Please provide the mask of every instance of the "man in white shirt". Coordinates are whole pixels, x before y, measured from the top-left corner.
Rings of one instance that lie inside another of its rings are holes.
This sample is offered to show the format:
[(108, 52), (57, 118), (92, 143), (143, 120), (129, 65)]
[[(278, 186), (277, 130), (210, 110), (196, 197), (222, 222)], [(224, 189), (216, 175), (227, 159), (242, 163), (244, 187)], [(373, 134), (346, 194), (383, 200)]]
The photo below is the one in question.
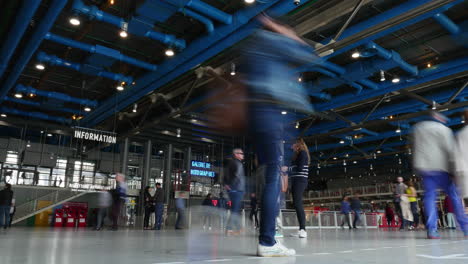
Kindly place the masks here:
[(438, 112), (433, 111), (430, 115), (430, 120), (420, 122), (414, 126), (413, 136), (414, 152), (414, 157), (413, 165), (416, 172), (422, 177), (425, 190), (425, 196), (424, 203), (427, 222), (427, 235), (428, 239), (441, 239), (437, 229), (438, 213), (436, 207), (437, 189), (442, 189), (450, 197), (453, 204), (456, 216), (462, 230), (463, 230), (465, 237), (468, 237), (468, 219), (464, 212), (462, 204), (455, 185), (452, 179), (451, 172), (453, 172), (455, 145), (455, 139), (451, 129), (446, 126), (447, 118)]
[(463, 114), (463, 117), (465, 121), (465, 127), (460, 130), (456, 137), (457, 149), (457, 153), (455, 161), (456, 163), (456, 168), (457, 184), (460, 190), (462, 198), (468, 198), (468, 109), (466, 109)]

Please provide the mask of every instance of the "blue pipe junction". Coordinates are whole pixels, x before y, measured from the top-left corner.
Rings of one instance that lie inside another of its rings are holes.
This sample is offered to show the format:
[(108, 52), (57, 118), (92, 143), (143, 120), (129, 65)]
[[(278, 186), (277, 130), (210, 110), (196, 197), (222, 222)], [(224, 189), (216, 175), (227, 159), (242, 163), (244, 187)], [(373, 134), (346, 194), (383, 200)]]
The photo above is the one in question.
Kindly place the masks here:
[(43, 97), (51, 98), (62, 101), (67, 102), (68, 102), (80, 105), (92, 107), (94, 108), (98, 106), (98, 102), (94, 100), (84, 99), (73, 97), (66, 94), (55, 92), (45, 91), (37, 89), (19, 84), (16, 87), (16, 92), (27, 94), (32, 94)]

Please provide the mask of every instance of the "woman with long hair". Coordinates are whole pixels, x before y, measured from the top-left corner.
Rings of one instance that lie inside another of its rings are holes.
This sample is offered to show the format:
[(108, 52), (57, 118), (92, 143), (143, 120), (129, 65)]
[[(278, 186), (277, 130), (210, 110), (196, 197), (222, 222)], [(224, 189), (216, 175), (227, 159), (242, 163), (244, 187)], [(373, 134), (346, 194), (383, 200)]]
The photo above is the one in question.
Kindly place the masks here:
[(154, 211), (154, 206), (153, 197), (151, 194), (152, 189), (150, 186), (146, 186), (144, 192), (144, 208), (145, 212), (144, 219), (144, 229), (146, 230), (150, 229), (149, 226), (149, 222), (151, 213)]
[(309, 166), (310, 160), (310, 154), (307, 146), (303, 139), (299, 137), (295, 142), (292, 147), (294, 153), (290, 170), (291, 186), (291, 190), (293, 198), (293, 203), (296, 210), (298, 220), (299, 224), (299, 228), (298, 237), (303, 238), (307, 238), (307, 233), (305, 227), (305, 214), (303, 204), (303, 194), (306, 189), (308, 185)]

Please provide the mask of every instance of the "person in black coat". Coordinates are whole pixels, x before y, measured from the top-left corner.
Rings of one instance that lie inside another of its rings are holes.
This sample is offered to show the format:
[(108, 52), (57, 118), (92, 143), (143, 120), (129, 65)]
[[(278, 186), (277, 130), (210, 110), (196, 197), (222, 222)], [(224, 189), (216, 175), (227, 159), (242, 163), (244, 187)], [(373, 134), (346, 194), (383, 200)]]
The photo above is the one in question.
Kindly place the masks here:
[(10, 184), (6, 184), (4, 189), (0, 192), (0, 228), (2, 225), (5, 230), (9, 225), (10, 223), (10, 210), (12, 203), (13, 195), (13, 191), (11, 190), (11, 186)]
[(150, 216), (152, 212), (154, 212), (155, 205), (153, 196), (151, 195), (152, 189), (150, 186), (147, 186), (144, 191), (143, 197), (144, 201), (144, 228), (145, 230), (150, 229), (149, 224)]
[(206, 224), (208, 221), (208, 229), (210, 230), (212, 229), (211, 222), (211, 218), (213, 211), (213, 207), (214, 207), (213, 203), (213, 199), (211, 193), (209, 193), (205, 198), (202, 203), (202, 205), (205, 210), (203, 210), (204, 214), (203, 227), (203, 229), (206, 229)]

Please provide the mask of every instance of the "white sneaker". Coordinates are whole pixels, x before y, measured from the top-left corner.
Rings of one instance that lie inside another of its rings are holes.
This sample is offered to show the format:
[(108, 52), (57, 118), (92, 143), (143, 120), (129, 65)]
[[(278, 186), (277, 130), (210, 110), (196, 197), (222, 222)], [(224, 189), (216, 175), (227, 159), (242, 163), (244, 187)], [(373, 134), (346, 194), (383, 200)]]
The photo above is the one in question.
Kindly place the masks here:
[(257, 250), (257, 256), (264, 257), (285, 257), (294, 256), (297, 252), (293, 249), (289, 249), (284, 246), (278, 242), (275, 245), (271, 246), (264, 246), (259, 244)]
[(275, 234), (275, 238), (283, 238), (284, 236), (281, 231), (276, 231)]
[(303, 229), (301, 229), (298, 233), (299, 238), (307, 238), (307, 232)]

